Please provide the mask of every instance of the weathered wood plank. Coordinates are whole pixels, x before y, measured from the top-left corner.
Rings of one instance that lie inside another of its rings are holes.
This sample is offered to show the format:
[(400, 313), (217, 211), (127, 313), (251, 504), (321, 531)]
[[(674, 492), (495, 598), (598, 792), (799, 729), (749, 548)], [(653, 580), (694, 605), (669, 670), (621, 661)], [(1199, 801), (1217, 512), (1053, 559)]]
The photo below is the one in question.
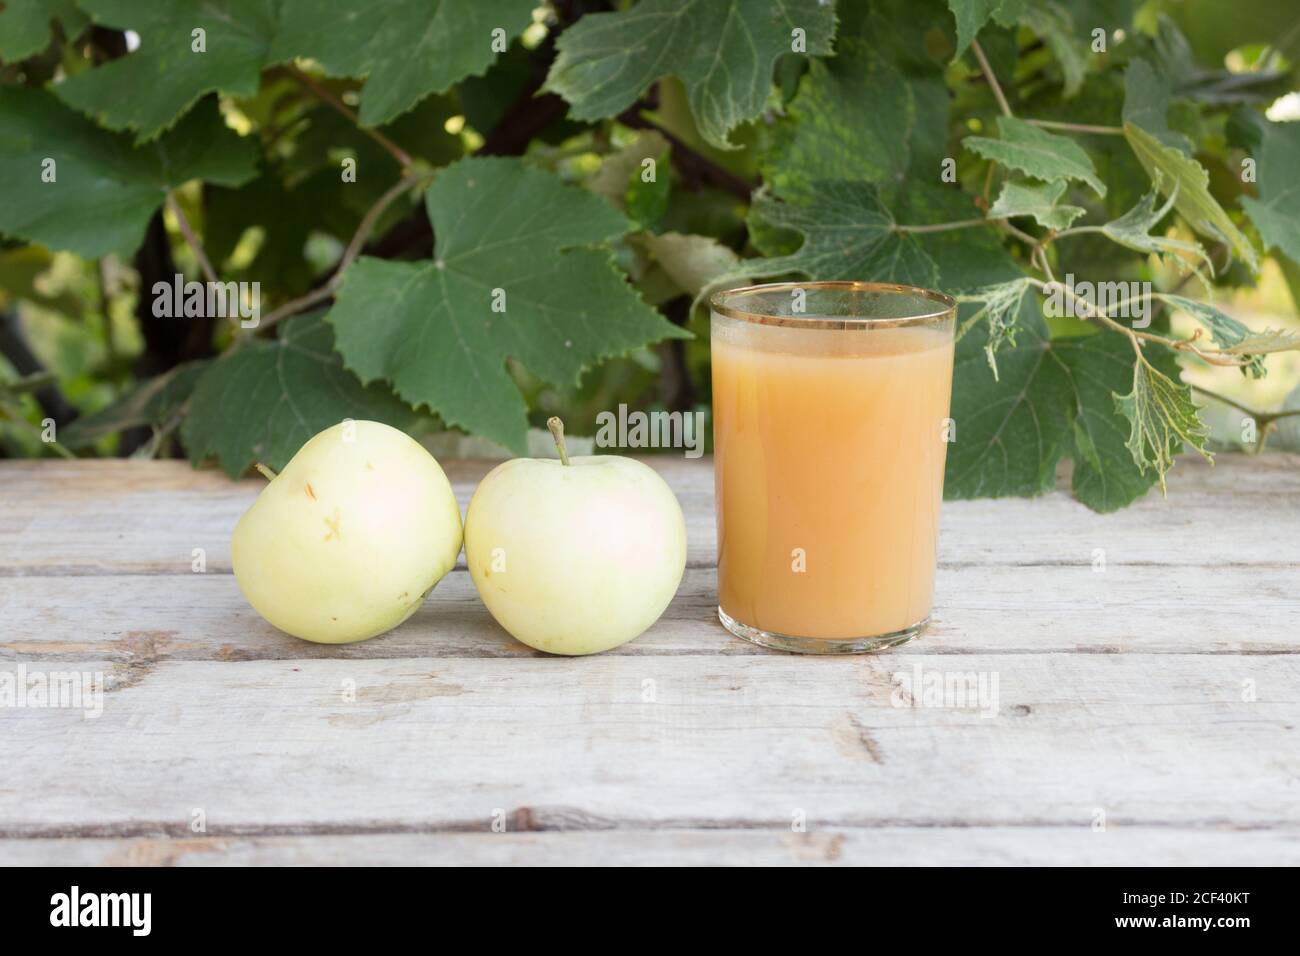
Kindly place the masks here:
[[(939, 569), (936, 621), (919, 642), (896, 650), (896, 654), (1019, 652), (1300, 653), (1300, 570), (1265, 566), (1183, 567), (1174, 572), (1162, 567), (1109, 565), (1101, 573), (1088, 566), (1049, 565), (1010, 568), (963, 565)], [(120, 666), (158, 661), (347, 658), (527, 657), (539, 653), (516, 642), (494, 623), (479, 599), (467, 572), (460, 570), (443, 580), (415, 617), (389, 635), (350, 646), (317, 645), (284, 635), (255, 615), (230, 574), (0, 578), (0, 660), (63, 661), (110, 659)], [(653, 654), (758, 655), (770, 653), (730, 636), (716, 620), (716, 572), (710, 568), (689, 568), (678, 594), (661, 620), (642, 637), (609, 653), (628, 656)]]
[[(1222, 455), (1214, 469), (1195, 458), (1181, 458), (1173, 474), (1169, 499), (1152, 494), (1118, 515), (1104, 516), (1091, 512), (1062, 491), (1032, 500), (949, 502), (944, 508), (940, 558), (943, 564), (1089, 564), (1100, 548), (1109, 564), (1157, 564), (1170, 567), (1236, 564), (1300, 565), (1300, 454), (1258, 456)], [(0, 462), (0, 575), (128, 573), (175, 573), (190, 570), (193, 548), (204, 548), (209, 572), (229, 571), (229, 537), (236, 521), (258, 493), (260, 479), (234, 483), (212, 470), (195, 471), (183, 462)], [(660, 456), (645, 459), (664, 474), (681, 501), (688, 520), (688, 561), (697, 567), (713, 564), (716, 544), (711, 463)], [(491, 462), (447, 462), (462, 508)]]
[[(73, 710), (15, 709), (0, 715), (0, 838), (188, 836), (192, 811), (202, 808), (211, 837), (489, 829), (495, 813), (530, 829), (788, 828), (799, 813), (813, 832), (838, 827), (1060, 827), (1086, 831), (1100, 811), (1112, 827), (1295, 829), (1300, 823), (1300, 737), (1296, 728), (1300, 661), (1295, 655), (1004, 655), (811, 659), (780, 655), (707, 661), (691, 657), (600, 657), (588, 659), (180, 662), (144, 666), (105, 698), (102, 715), (92, 720)], [(894, 706), (895, 674), (916, 668), (943, 676), (969, 674), (997, 683), (996, 708)]]
[[(259, 488), (172, 462), (0, 463), (0, 668), (102, 670), (109, 688), (97, 720), (69, 710), (0, 709), (0, 862), (595, 862), (1296, 863), (1300, 819), (1296, 689), (1300, 684), (1300, 456), (1223, 457), (1214, 471), (1188, 458), (1179, 463), (1168, 502), (1151, 496), (1118, 516), (1096, 516), (1060, 492), (1041, 499), (952, 503), (945, 507), (937, 622), (922, 642), (876, 658), (816, 660), (768, 654), (731, 638), (715, 623), (711, 470), (707, 463), (655, 458), (688, 513), (691, 569), (675, 602), (653, 631), (614, 653), (584, 661), (539, 657), (495, 628), (463, 571), (453, 572), (412, 622), (385, 638), (347, 647), (320, 647), (279, 635), (246, 607), (229, 572), (229, 530)], [(982, 717), (977, 707), (892, 707), (894, 676), (913, 672), (998, 680), (997, 716)], [(452, 463), (448, 466), (463, 506), (488, 463)], [(192, 548), (206, 549), (208, 573), (190, 573)], [(208, 835), (189, 832), (194, 808), (207, 813)], [(808, 834), (789, 832), (794, 814), (806, 814)], [(487, 832), (500, 812), (510, 833)]]
[(0, 865), (147, 866), (493, 865), (573, 866), (611, 864), (638, 866), (691, 865), (773, 865), (956, 866), (997, 865), (1054, 866), (1066, 861), (1083, 865), (1251, 866), (1265, 862), (1293, 866), (1300, 864), (1300, 829), (1241, 830), (1164, 827), (1111, 827), (1104, 831), (1061, 827), (881, 827), (851, 829), (833, 828), (804, 833), (775, 830), (560, 831), (515, 833), (416, 833), (266, 837), (157, 837), (114, 839), (73, 838), (0, 840)]

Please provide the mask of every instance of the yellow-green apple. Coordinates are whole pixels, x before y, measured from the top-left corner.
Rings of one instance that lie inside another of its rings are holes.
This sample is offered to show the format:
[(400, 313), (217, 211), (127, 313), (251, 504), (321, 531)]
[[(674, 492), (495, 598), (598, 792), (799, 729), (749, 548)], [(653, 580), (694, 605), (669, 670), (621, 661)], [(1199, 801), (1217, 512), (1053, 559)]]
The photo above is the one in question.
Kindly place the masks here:
[(656, 472), (641, 462), (621, 456), (567, 457), (558, 418), (549, 423), (560, 452), (560, 459), (515, 459), (499, 465), (481, 481), (468, 507), (465, 528), (466, 559), (476, 588), (491, 614), (513, 637), (536, 649), (562, 655), (582, 655), (608, 650), (637, 637), (659, 618), (678, 588), (685, 567), (686, 535), (682, 510), (670, 488)]
[(272, 479), (236, 526), (232, 541), (232, 563), (239, 586), (254, 609), (274, 626), (295, 636), (320, 643), (348, 643), (375, 637), (401, 624), (415, 612), (427, 594), (454, 565), (462, 543), (461, 515), (450, 484), (435, 458), (407, 434), (380, 422), (347, 420), (314, 436), (298, 451), (278, 476), (265, 472)]

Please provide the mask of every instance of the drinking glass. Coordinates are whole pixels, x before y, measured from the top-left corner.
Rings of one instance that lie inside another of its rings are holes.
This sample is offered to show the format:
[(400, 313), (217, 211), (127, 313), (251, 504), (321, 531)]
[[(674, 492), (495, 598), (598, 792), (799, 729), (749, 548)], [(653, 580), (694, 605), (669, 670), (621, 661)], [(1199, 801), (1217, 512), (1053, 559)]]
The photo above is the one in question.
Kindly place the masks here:
[(756, 285), (712, 295), (711, 333), (720, 620), (733, 634), (768, 647), (807, 653), (851, 653), (878, 650), (904, 643), (921, 633), (931, 613), (946, 447), (955, 434), (949, 414), (954, 344), (955, 302), (947, 295), (918, 288), (883, 283), (838, 281)]

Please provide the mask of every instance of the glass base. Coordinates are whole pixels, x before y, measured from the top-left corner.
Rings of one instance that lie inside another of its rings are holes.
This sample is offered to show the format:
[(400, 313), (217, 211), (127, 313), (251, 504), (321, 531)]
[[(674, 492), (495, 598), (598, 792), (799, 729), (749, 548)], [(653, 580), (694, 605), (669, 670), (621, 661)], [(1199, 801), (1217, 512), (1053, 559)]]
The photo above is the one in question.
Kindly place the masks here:
[(729, 615), (719, 605), (717, 613), (722, 624), (730, 633), (760, 646), (795, 653), (832, 655), (837, 654), (855, 654), (881, 651), (907, 643), (917, 638), (929, 623), (929, 617), (903, 629), (875, 636), (843, 639), (829, 639), (798, 637), (761, 630), (736, 620)]

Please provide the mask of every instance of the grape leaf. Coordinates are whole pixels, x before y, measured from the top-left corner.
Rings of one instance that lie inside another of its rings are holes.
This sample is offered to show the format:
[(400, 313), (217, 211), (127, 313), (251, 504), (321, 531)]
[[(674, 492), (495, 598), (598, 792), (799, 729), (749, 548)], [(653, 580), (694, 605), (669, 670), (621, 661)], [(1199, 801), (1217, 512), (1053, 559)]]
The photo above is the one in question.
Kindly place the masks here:
[(864, 38), (844, 33), (843, 27), (837, 41), (837, 56), (830, 60), (813, 60), (796, 96), (787, 110), (787, 117), (777, 128), (771, 148), (759, 159), (765, 182), (781, 195), (789, 196), (816, 180), (863, 180), (876, 183), (901, 179), (909, 166), (911, 135), (917, 119), (912, 87), (899, 71), (871, 51)]
[[(90, 258), (113, 252), (127, 258), (138, 246), (148, 223), (167, 191), (195, 178), (235, 187), (255, 176), (254, 146), (224, 126), (214, 105), (194, 111), (161, 141), (134, 148), (128, 136), (102, 130), (43, 91), (30, 88), (0, 87), (0, 231)], [(46, 160), (54, 160), (55, 181), (43, 181)]]
[(1125, 96), (1122, 114), (1123, 121), (1141, 127), (1161, 142), (1189, 156), (1192, 152), (1192, 144), (1186, 136), (1171, 130), (1167, 122), (1167, 115), (1172, 89), (1169, 80), (1144, 60), (1134, 60), (1125, 71)]
[(836, 22), (833, 5), (817, 0), (642, 0), (626, 11), (589, 14), (561, 33), (557, 42), (558, 54), (544, 87), (569, 101), (571, 117), (587, 121), (615, 115), (630, 107), (650, 85), (668, 75), (679, 77), (686, 87), (696, 122), (705, 140), (722, 149), (734, 148), (728, 134), (740, 123), (756, 118), (763, 111), (772, 85), (774, 64), (780, 55), (792, 52), (794, 30), (803, 30), (808, 55), (829, 55)]
[(76, 7), (75, 0), (6, 0), (0, 14), (0, 62), (15, 63), (46, 50), (53, 38), (52, 21), (59, 19), (69, 40), (75, 38), (86, 23), (86, 18)]
[(1068, 99), (1076, 95), (1082, 86), (1086, 71), (1086, 58), (1089, 51), (1076, 39), (1074, 21), (1068, 10), (1053, 0), (1028, 5), (1019, 18), (1019, 22), (1037, 34), (1052, 52), (1061, 68), (1064, 78), (1064, 97)]
[(599, 247), (627, 231), (631, 224), (601, 198), (511, 158), (465, 159), (443, 170), (425, 195), (437, 243), (432, 262), (388, 262), (363, 256), (349, 268), (328, 319), (336, 329), (339, 352), (364, 381), (387, 379), (408, 402), (428, 404), (442, 419), (522, 453), (527, 425), (524, 402), (506, 370), (506, 357), (518, 359), (529, 371), (554, 384), (573, 383), (590, 363), (664, 338), (689, 336), (644, 304), (614, 266), (609, 250)]
[(1162, 491), (1166, 491), (1166, 475), (1183, 443), (1190, 445), (1208, 460), (1214, 460), (1203, 445), (1210, 432), (1199, 419), (1190, 388), (1158, 370), (1140, 352), (1133, 368), (1131, 391), (1124, 395), (1115, 394), (1115, 407), (1130, 421), (1131, 431), (1127, 446), (1140, 472), (1144, 474), (1150, 467), (1158, 476)]
[[(262, 68), (297, 57), (313, 57), (332, 75), (369, 76), (361, 95), (360, 122), (365, 126), (381, 125), (404, 113), (429, 94), (443, 91), (467, 75), (484, 72), (494, 59), (492, 31), (499, 28), (512, 35), (531, 22), (531, 0), (481, 0), (461, 5), (448, 0), (341, 0), (328, 4), (313, 0), (77, 0), (98, 24), (135, 31), (142, 38), (139, 50), (65, 80), (56, 87), (59, 96), (112, 130), (136, 130), (139, 142), (155, 139), (206, 93), (214, 91), (235, 96), (252, 96), (258, 89)], [(202, 51), (192, 31), (203, 29)]]
[(658, 235), (644, 232), (635, 238), (637, 242), (668, 274), (684, 293), (698, 295), (718, 276), (740, 264), (740, 259), (734, 251), (709, 236), (691, 235), (670, 232)]
[(644, 227), (652, 224), (662, 217), (667, 207), (671, 184), (668, 140), (657, 130), (645, 130), (639, 132), (632, 142), (604, 159), (600, 167), (587, 183), (588, 188), (604, 197), (636, 223)]
[(1254, 271), (1259, 269), (1258, 255), (1247, 238), (1239, 231), (1208, 189), (1208, 173), (1195, 159), (1162, 142), (1144, 129), (1131, 122), (1125, 122), (1123, 128), (1127, 139), (1134, 153), (1147, 171), (1157, 189), (1164, 194), (1173, 197), (1176, 209), (1193, 229), (1203, 235), (1227, 242), (1238, 257)]
[(1209, 288), (1207, 275), (1214, 276), (1213, 263), (1202, 245), (1195, 241), (1181, 240), (1149, 232), (1173, 209), (1177, 196), (1177, 187), (1174, 186), (1166, 203), (1157, 210), (1156, 206), (1159, 190), (1155, 187), (1145, 195), (1137, 205), (1120, 217), (1100, 227), (1100, 231), (1114, 242), (1136, 251), (1159, 256), (1166, 264), (1175, 263), (1184, 269), (1189, 269)]
[(1009, 218), (1017, 216), (1030, 216), (1045, 228), (1059, 231), (1069, 227), (1077, 218), (1085, 214), (1086, 210), (1081, 207), (1065, 204), (1057, 204), (1068, 186), (1064, 180), (1039, 184), (1008, 180), (1004, 185), (997, 199), (989, 211), (989, 218)]
[(1243, 197), (1242, 206), (1259, 231), (1266, 247), (1278, 249), (1295, 262), (1300, 262), (1300, 183), (1297, 179), (1297, 172), (1300, 168), (1300, 123), (1268, 123), (1261, 124), (1262, 139), (1257, 167), (1259, 198)]
[(1013, 117), (1001, 116), (998, 120), (999, 139), (980, 136), (967, 136), (963, 141), (963, 145), (977, 154), (1028, 175), (1032, 178), (1049, 182), (1066, 179), (1078, 180), (1086, 183), (1101, 197), (1105, 197), (1107, 188), (1097, 175), (1091, 160), (1083, 149), (1066, 137), (1053, 134)]
[[(82, 8), (99, 25), (134, 30), (142, 40), (137, 51), (69, 78), (53, 87), (62, 100), (95, 118), (108, 129), (137, 131), (139, 143), (155, 139), (205, 94), (215, 91), (231, 95), (252, 95), (257, 89), (277, 17), (277, 0), (169, 0), (164, 4), (151, 0), (77, 0)], [(196, 52), (193, 31), (203, 29), (205, 52)]]
[[(1052, 340), (1053, 351), (1061, 359), (1063, 372), (1068, 375), (1074, 410), (1068, 453), (1073, 460), (1072, 491), (1081, 502), (1099, 512), (1112, 512), (1126, 506), (1147, 492), (1155, 482), (1155, 475), (1139, 469), (1129, 453), (1126, 443), (1128, 422), (1116, 411), (1114, 403), (1118, 391), (1131, 381), (1133, 372), (1133, 350), (1125, 336), (1102, 332), (1096, 334)], [(1152, 356), (1153, 367), (1173, 376), (1180, 374), (1172, 353), (1157, 349)]]
[(957, 44), (954, 54), (954, 58), (958, 57), (965, 51), (981, 28), (992, 18), (1000, 25), (1006, 27), (1014, 27), (1026, 9), (1029, 0), (947, 0), (956, 22), (957, 32)]
[(885, 281), (927, 287), (938, 285), (938, 268), (915, 234), (898, 231), (896, 221), (873, 185), (855, 181), (818, 181), (800, 201), (782, 201), (765, 188), (756, 192), (750, 214), (761, 218), (768, 226), (793, 231), (803, 236), (803, 244), (792, 254), (764, 259), (744, 260), (739, 269), (752, 276), (772, 276), (795, 273), (820, 280), (860, 280)]
[(711, 237), (668, 232), (663, 234), (641, 233), (628, 240), (644, 251), (654, 265), (662, 269), (672, 286), (680, 293), (690, 294), (696, 302), (708, 292), (721, 286), (722, 281), (732, 281), (740, 267), (740, 259), (734, 251)]
[(945, 497), (956, 499), (1038, 495), (1055, 488), (1057, 463), (1068, 454), (1074, 461), (1072, 488), (1077, 498), (1092, 509), (1108, 513), (1125, 506), (1145, 493), (1157, 479), (1140, 471), (1126, 445), (1127, 423), (1115, 408), (1115, 393), (1132, 382), (1133, 352), (1125, 336), (1107, 333), (1051, 339), (1039, 306), (1032, 296), (1022, 300), (1016, 341), (998, 351), (1000, 375), (996, 380), (987, 367), (988, 325), (977, 322), (957, 344), (952, 405), (957, 439), (949, 449), (945, 479)]
[(362, 92), (359, 119), (366, 127), (385, 123), (406, 112), (427, 95), (441, 93), (466, 76), (484, 74), (495, 58), (492, 31), (502, 29), (507, 37), (516, 35), (532, 21), (533, 0), (473, 0), (472, 4), (443, 0), (338, 0), (326, 6), (318, 0), (283, 0), (278, 31), (269, 53), (270, 63), (302, 56), (315, 59), (332, 75), (369, 76)]
[[(970, 289), (1020, 278), (1023, 274), (1002, 243), (998, 233), (990, 223), (984, 227), (903, 233), (916, 237), (923, 251), (933, 261), (939, 272), (938, 288), (956, 290)], [(941, 188), (910, 180), (905, 184), (889, 192), (886, 202), (905, 229), (925, 225), (969, 220), (980, 215), (972, 196), (953, 188)]]
[(996, 360), (996, 351), (1005, 345), (1014, 346), (1018, 319), (1024, 298), (1033, 284), (1028, 278), (1020, 278), (954, 295), (958, 302), (980, 302), (980, 308), (964, 320), (957, 334), (961, 338), (978, 322), (986, 319), (985, 354), (990, 368), (996, 381), (999, 376)]
[(210, 363), (207, 359), (179, 364), (168, 371), (145, 382), (99, 411), (75, 420), (60, 430), (59, 439), (68, 448), (78, 448), (92, 444), (102, 438), (130, 428), (146, 425), (160, 426), (175, 415), (189, 398), (199, 378)]
[(1251, 364), (1243, 367), (1243, 372), (1248, 370), (1257, 378), (1264, 378), (1263, 354), (1300, 349), (1300, 335), (1282, 330), (1266, 329), (1258, 334), (1241, 322), (1207, 303), (1170, 293), (1154, 293), (1152, 297), (1187, 312), (1207, 329), (1220, 349), (1242, 356), (1253, 355)]
[(319, 312), (284, 321), (275, 340), (253, 339), (209, 364), (198, 378), (182, 433), (191, 460), (197, 465), (212, 456), (233, 479), (259, 461), (278, 471), (314, 434), (347, 418), (380, 421), (406, 430), (418, 419), (416, 413), (380, 385), (363, 386), (344, 366), (333, 349), (335, 336)]

